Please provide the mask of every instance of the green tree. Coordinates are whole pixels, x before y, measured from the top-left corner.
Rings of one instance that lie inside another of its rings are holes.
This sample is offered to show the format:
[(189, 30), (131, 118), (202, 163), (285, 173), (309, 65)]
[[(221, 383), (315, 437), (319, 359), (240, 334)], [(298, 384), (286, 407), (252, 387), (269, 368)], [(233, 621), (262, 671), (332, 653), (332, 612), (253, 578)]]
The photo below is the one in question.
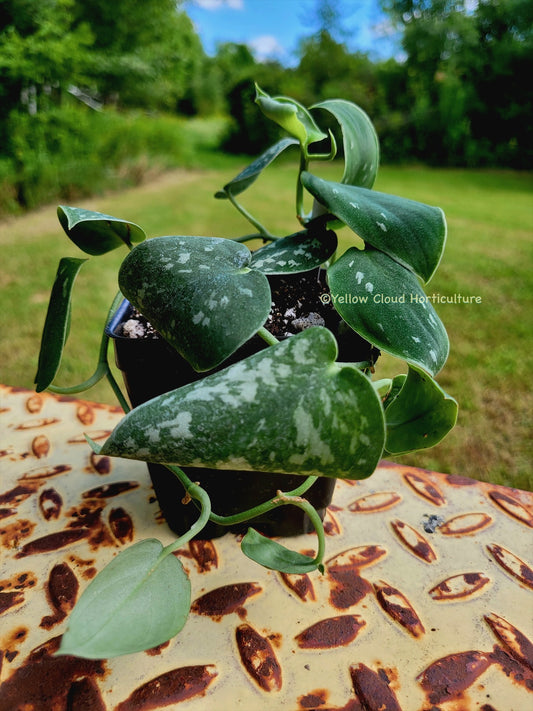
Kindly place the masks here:
[(533, 155), (533, 144), (530, 118), (533, 105), (531, 83), (528, 79), (533, 65), (533, 7), (529, 0), (481, 0), (473, 11), (468, 11), (466, 3), (458, 0), (383, 0), (382, 5), (402, 32), (402, 44), (406, 55), (407, 91), (411, 105), (407, 126), (416, 156), (435, 162), (474, 165), (485, 164), (527, 167)]
[(75, 28), (71, 19), (75, 0), (3, 0), (0, 6), (0, 101), (4, 115), (17, 106), (33, 112), (44, 108), (57, 101), (58, 95), (72, 83), (83, 81), (86, 77), (86, 66), (87, 52), (94, 39), (87, 24), (79, 23)]
[(94, 37), (90, 55), (91, 84), (88, 88), (99, 95), (105, 103), (112, 102), (121, 105), (174, 108), (179, 100), (186, 95), (201, 72), (205, 56), (199, 39), (188, 16), (177, 7), (175, 0), (121, 0), (111, 3), (106, 0), (75, 0), (74, 16), (76, 26), (89, 25)]

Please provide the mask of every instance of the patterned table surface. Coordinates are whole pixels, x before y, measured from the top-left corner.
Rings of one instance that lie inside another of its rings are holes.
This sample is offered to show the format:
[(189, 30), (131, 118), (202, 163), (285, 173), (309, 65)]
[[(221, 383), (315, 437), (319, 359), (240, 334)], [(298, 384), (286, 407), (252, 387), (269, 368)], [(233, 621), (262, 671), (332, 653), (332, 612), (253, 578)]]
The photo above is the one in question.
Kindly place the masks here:
[[(86, 585), (109, 560), (131, 542), (154, 536), (166, 544), (174, 538), (159, 514), (144, 463), (94, 456), (86, 444), (84, 433), (101, 442), (122, 415), (117, 408), (0, 386), (0, 711), (144, 711), (163, 708), (187, 711), (277, 711), (471, 711), (526, 711), (533, 708), (533, 569), (533, 494), (385, 462), (370, 479), (359, 482), (339, 482), (326, 517), (327, 549), (325, 574), (285, 575), (265, 570), (242, 555), (236, 535), (190, 544), (178, 553), (192, 580), (193, 611), (178, 637), (156, 649), (115, 659), (93, 661), (53, 656), (70, 610)], [(315, 533), (288, 540), (287, 544), (300, 551), (314, 550)]]

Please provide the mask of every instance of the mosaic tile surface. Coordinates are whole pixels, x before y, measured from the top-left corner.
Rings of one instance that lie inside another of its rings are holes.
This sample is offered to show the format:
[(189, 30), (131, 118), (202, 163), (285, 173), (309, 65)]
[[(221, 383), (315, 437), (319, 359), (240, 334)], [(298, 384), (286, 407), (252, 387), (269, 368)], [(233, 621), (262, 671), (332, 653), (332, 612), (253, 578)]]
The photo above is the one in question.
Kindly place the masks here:
[[(98, 457), (90, 452), (83, 433), (102, 441), (121, 415), (118, 409), (0, 386), (0, 711), (146, 711), (152, 709), (277, 711), (526, 711), (533, 708), (533, 494), (384, 462), (373, 476), (363, 482), (339, 482), (326, 519), (327, 557), (325, 574), (285, 575), (265, 570), (241, 555), (238, 538), (230, 534), (210, 542), (195, 541), (178, 553), (191, 578), (194, 601), (190, 618), (180, 635), (157, 649), (112, 660), (92, 661), (53, 656), (70, 610), (86, 585), (109, 560), (131, 542), (154, 536), (166, 544), (174, 538), (160, 517), (144, 463)], [(315, 534), (292, 538), (287, 544), (300, 551), (314, 550)]]

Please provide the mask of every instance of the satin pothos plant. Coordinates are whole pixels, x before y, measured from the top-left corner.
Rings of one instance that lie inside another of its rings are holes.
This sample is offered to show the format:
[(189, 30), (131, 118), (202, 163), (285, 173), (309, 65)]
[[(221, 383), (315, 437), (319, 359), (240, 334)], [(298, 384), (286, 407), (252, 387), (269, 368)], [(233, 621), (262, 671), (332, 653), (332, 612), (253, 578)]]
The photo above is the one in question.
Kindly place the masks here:
[[(148, 649), (169, 640), (184, 626), (190, 604), (190, 583), (178, 558), (171, 554), (200, 532), (209, 519), (222, 522), (246, 521), (271, 508), (290, 505), (305, 509), (317, 532), (315, 556), (303, 555), (250, 528), (242, 540), (242, 553), (270, 569), (299, 574), (322, 568), (324, 535), (321, 519), (304, 496), (317, 477), (357, 479), (371, 475), (383, 454), (396, 455), (431, 446), (440, 441), (456, 422), (457, 404), (433, 379), (446, 362), (450, 345), (444, 326), (424, 292), (442, 257), (446, 238), (446, 224), (442, 209), (373, 190), (379, 159), (378, 139), (370, 119), (349, 100), (326, 100), (308, 109), (288, 97), (271, 97), (257, 87), (256, 102), (263, 113), (288, 133), (218, 191), (215, 197), (230, 201), (254, 227), (250, 233), (233, 239), (179, 235), (147, 238), (140, 227), (128, 221), (73, 207), (58, 207), (59, 220), (67, 236), (84, 252), (95, 257), (121, 246), (128, 250), (118, 274), (119, 291), (196, 370), (207, 374), (202, 379), (154, 398), (130, 411), (106, 360), (108, 339), (104, 332), (96, 371), (88, 381), (71, 389), (52, 386), (68, 334), (72, 286), (84, 259), (65, 258), (60, 262), (44, 327), (36, 382), (38, 391), (79, 392), (107, 376), (127, 413), (102, 446), (89, 442), (101, 454), (165, 464), (173, 471), (198, 509), (198, 519), (189, 531), (165, 548), (157, 539), (144, 540), (121, 552), (89, 585), (72, 612), (58, 653), (93, 658), (104, 658)], [(338, 362), (336, 337), (324, 326), (313, 326), (279, 342), (265, 327), (273, 301), (267, 276), (308, 272), (319, 267), (327, 270), (328, 293), (324, 295), (347, 325), (372, 345), (405, 363), (407, 371), (392, 378), (376, 379), (371, 362)], [(303, 485), (225, 520), (212, 510), (208, 494), (182, 471), (187, 466), (303, 475)], [(296, 177), (296, 228), (275, 236), (241, 205), (239, 198), (282, 153), (298, 150)], [(339, 147), (345, 169), (339, 183), (321, 178), (310, 167), (334, 158)], [(257, 333), (267, 346), (250, 357), (211, 373)], [(340, 250), (335, 230), (346, 225), (353, 235), (353, 246)], [(251, 252), (245, 243), (259, 237), (264, 245)], [(324, 119), (335, 131), (319, 128)], [(108, 321), (118, 305), (115, 299)]]

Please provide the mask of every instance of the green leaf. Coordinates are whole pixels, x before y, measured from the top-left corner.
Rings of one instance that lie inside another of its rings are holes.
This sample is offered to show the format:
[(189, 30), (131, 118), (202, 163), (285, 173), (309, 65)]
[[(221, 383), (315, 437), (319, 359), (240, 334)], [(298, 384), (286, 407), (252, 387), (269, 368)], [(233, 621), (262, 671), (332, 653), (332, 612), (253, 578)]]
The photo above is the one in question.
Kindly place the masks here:
[(344, 150), (344, 172), (341, 182), (347, 184), (371, 189), (375, 181), (379, 165), (379, 141), (373, 125), (366, 113), (359, 107), (351, 102), (339, 99), (333, 99), (316, 104), (310, 109), (322, 109), (327, 111), (335, 117), (341, 127)]
[(440, 208), (380, 192), (323, 180), (305, 171), (301, 177), (303, 184), (317, 200), (361, 237), (366, 243), (387, 254), (404, 266), (413, 271), (427, 283), (437, 268), (444, 250), (446, 238), (446, 225), (444, 214)]
[(337, 235), (331, 230), (322, 229), (321, 231), (302, 231), (275, 241), (253, 252), (251, 266), (265, 274), (283, 274), (309, 271), (319, 266), (328, 260), (337, 248)]
[(249, 528), (241, 543), (241, 550), (247, 557), (264, 567), (284, 573), (301, 574), (310, 572), (317, 569), (318, 566), (314, 559), (289, 549), (277, 542), (261, 534), (252, 528)]
[(59, 654), (69, 654), (92, 659), (108, 658), (149, 649), (170, 639), (180, 631), (186, 622), (191, 602), (190, 582), (179, 559), (171, 554), (161, 555), (164, 546), (156, 539), (148, 539), (139, 542), (118, 554), (91, 582), (80, 598), (69, 618), (67, 630), (62, 638)]
[(386, 407), (385, 411), (387, 428), (386, 449), (390, 454), (401, 454), (434, 446), (454, 427), (457, 418), (458, 406), (456, 401), (450, 396), (427, 374), (416, 368), (411, 366), (400, 390)]
[(389, 406), (399, 393), (404, 385), (407, 375), (405, 374), (400, 374), (395, 376), (392, 380), (391, 386), (385, 397), (384, 402), (385, 409)]
[(104, 254), (124, 245), (130, 246), (134, 242), (139, 242), (145, 239), (145, 233), (138, 225), (97, 212), (75, 207), (59, 206), (57, 211), (59, 220), (66, 234), (82, 251), (95, 256)]
[(271, 306), (271, 294), (267, 278), (260, 272), (250, 268), (251, 253), (246, 246), (226, 239), (190, 236), (169, 236), (150, 239), (135, 247), (125, 258), (119, 272), (119, 285), (124, 296), (139, 309), (168, 342), (198, 371), (210, 370), (221, 363), (258, 331), (267, 319)]
[(352, 365), (336, 363), (337, 345), (332, 333), (323, 327), (312, 327), (206, 378), (158, 397), (132, 410), (117, 426), (101, 449), (101, 454), (190, 466), (362, 479), (372, 473), (380, 458), (385, 437), (383, 408), (370, 380)]
[(265, 116), (275, 122), (298, 140), (305, 150), (312, 143), (326, 139), (329, 136), (320, 129), (307, 109), (293, 99), (281, 96), (271, 97), (256, 85), (256, 102)]
[(229, 194), (235, 196), (241, 193), (249, 187), (259, 176), (262, 171), (269, 165), (287, 148), (292, 145), (297, 145), (299, 141), (293, 138), (286, 137), (267, 149), (264, 153), (242, 171), (219, 191), (215, 195), (216, 198), (227, 198)]
[(352, 246), (328, 270), (328, 280), (333, 304), (344, 320), (361, 336), (382, 350), (406, 361), (412, 365), (420, 366), (434, 376), (443, 366), (449, 353), (449, 341), (444, 327), (415, 275), (380, 251), (374, 250), (361, 251)]
[(40, 349), (37, 372), (35, 377), (36, 391), (40, 392), (44, 390), (52, 383), (59, 368), (70, 325), (71, 299), (73, 286), (78, 273), (86, 259), (70, 258), (61, 258), (52, 289), (43, 331)]

